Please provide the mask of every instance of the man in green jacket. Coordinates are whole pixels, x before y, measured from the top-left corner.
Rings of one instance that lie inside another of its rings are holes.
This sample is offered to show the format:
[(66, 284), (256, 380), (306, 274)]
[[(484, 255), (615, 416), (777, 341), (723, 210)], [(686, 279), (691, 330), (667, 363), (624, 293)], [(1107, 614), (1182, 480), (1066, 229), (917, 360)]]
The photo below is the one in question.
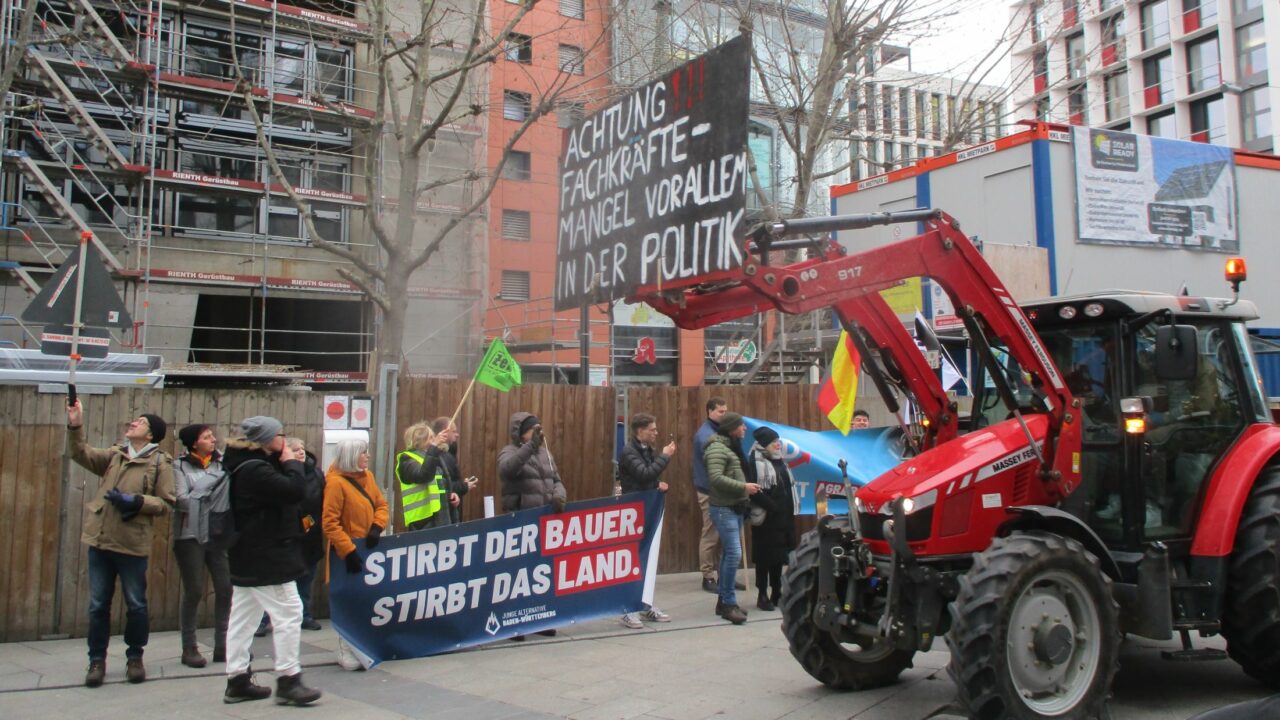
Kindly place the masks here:
[(106, 653), (110, 636), (110, 616), (116, 578), (120, 581), (126, 605), (126, 679), (133, 684), (147, 679), (142, 657), (150, 633), (146, 593), (147, 560), (152, 546), (154, 518), (168, 511), (175, 502), (172, 458), (156, 445), (167, 435), (165, 420), (154, 414), (141, 414), (127, 426), (123, 443), (107, 448), (96, 448), (86, 444), (82, 407), (79, 401), (67, 409), (67, 450), (72, 460), (103, 480), (86, 504), (87, 511), (81, 541), (88, 545), (88, 570), (90, 587), (88, 646), (89, 665), (84, 684), (96, 688), (104, 682)]
[(742, 558), (742, 543), (741, 539), (743, 515), (749, 507), (748, 496), (759, 492), (759, 484), (746, 482), (743, 465), (741, 441), (747, 431), (742, 416), (729, 411), (723, 415), (715, 434), (708, 440), (704, 450), (704, 459), (710, 487), (709, 513), (721, 539), (722, 551), (718, 577), (717, 615), (735, 624), (744, 624), (748, 615), (737, 603), (735, 583), (737, 570)]

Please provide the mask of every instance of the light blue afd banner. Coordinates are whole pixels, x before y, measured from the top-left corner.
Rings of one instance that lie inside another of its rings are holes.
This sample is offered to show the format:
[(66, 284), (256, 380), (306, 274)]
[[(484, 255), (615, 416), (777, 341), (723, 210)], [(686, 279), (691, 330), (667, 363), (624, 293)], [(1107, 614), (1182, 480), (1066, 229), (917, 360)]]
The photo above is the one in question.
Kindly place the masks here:
[(861, 487), (901, 462), (901, 436), (892, 428), (873, 428), (852, 431), (846, 437), (837, 430), (814, 432), (745, 416), (748, 432), (743, 441), (745, 453), (753, 442), (752, 433), (761, 426), (768, 426), (778, 432), (783, 444), (783, 451), (800, 494), (800, 514), (815, 515), (815, 495), (817, 488), (822, 487), (828, 497), (837, 496), (828, 503), (828, 513), (843, 513), (847, 511), (839, 460), (843, 458), (848, 462), (847, 472), (853, 487)]
[(342, 563), (330, 557), (330, 600), (332, 621), (339, 634), (374, 665), (384, 660), (421, 657), (640, 609), (652, 599), (665, 496), (654, 490), (567, 504), (564, 513), (556, 514), (547, 506), (456, 525), (383, 537), (375, 550), (369, 551), (362, 540), (355, 542), (364, 560), (364, 573), (347, 574)]

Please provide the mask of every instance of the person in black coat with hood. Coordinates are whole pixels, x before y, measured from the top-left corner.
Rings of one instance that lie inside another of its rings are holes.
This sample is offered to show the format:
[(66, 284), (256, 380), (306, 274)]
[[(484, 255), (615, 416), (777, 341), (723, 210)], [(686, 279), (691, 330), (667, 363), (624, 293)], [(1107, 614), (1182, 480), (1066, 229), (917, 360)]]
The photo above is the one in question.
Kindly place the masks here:
[(230, 475), (231, 506), (238, 538), (228, 554), (233, 591), (227, 638), (227, 686), (223, 701), (228, 703), (264, 699), (272, 691), (252, 683), (250, 648), (255, 628), (264, 610), (272, 617), (277, 703), (303, 705), (316, 701), (322, 693), (301, 683), (300, 638), (302, 605), (295, 582), (306, 573), (303, 549), (303, 504), (309, 494), (305, 463), (286, 444), (282, 424), (275, 418), (257, 415), (241, 421), (241, 437), (228, 441), (223, 461)]
[(798, 501), (792, 476), (783, 456), (782, 444), (777, 432), (765, 425), (753, 432), (755, 442), (749, 452), (745, 470), (749, 482), (760, 484), (761, 491), (751, 496), (752, 560), (755, 565), (756, 583), (758, 594), (757, 607), (765, 612), (775, 610), (780, 597), (782, 569), (795, 545), (795, 517)]

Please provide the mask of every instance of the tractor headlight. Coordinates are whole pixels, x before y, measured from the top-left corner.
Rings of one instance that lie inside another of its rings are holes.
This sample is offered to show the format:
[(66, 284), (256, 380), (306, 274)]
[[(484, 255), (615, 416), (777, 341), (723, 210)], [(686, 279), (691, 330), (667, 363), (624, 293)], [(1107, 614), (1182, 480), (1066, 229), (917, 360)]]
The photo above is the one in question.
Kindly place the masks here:
[(936, 503), (937, 497), (937, 490), (936, 488), (913, 498), (902, 498), (902, 504), (903, 512), (908, 515), (918, 510), (930, 507)]

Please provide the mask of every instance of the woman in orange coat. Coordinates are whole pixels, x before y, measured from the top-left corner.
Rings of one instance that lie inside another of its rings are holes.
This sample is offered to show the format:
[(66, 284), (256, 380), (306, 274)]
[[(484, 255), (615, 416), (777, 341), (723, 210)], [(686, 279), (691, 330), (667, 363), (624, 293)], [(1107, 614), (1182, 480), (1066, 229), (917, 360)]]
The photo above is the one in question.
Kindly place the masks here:
[[(387, 503), (368, 468), (370, 456), (367, 441), (349, 439), (338, 442), (335, 462), (326, 474), (322, 518), (323, 533), (336, 554), (344, 560), (346, 570), (351, 573), (363, 573), (363, 561), (353, 541), (365, 537), (367, 549), (376, 547), (389, 518)], [(338, 642), (337, 657), (339, 664), (346, 670), (364, 669), (348, 644), (340, 637)]]

